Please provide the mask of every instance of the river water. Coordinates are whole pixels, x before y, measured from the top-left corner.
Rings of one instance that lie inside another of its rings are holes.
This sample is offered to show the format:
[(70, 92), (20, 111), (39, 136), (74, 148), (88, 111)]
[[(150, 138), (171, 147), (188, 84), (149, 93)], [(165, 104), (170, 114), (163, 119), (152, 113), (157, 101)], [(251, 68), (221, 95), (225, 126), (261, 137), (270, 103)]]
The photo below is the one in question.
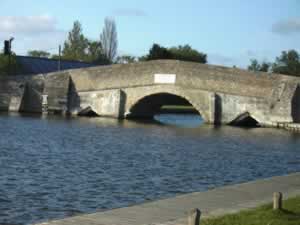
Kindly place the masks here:
[(184, 193), (207, 190), (216, 187), (300, 171), (300, 135), (279, 129), (256, 128), (248, 129), (227, 126), (217, 127), (202, 124), (201, 118), (195, 115), (159, 115), (155, 118), (165, 123), (124, 121), (102, 118), (67, 118), (50, 116), (45, 118), (31, 115), (27, 116), (0, 114), (0, 224), (28, 224), (114, 208), (126, 206), (147, 201), (170, 197)]

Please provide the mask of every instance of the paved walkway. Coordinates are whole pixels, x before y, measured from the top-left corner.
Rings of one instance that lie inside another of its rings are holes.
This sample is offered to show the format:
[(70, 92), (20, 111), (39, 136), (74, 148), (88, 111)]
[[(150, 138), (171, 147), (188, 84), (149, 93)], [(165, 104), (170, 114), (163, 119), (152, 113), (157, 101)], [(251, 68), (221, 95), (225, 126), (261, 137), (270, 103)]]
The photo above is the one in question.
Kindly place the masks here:
[(283, 193), (284, 198), (292, 197), (300, 194), (300, 173), (295, 173), (286, 176), (276, 177), (231, 186), (227, 186), (207, 191), (181, 195), (173, 198), (156, 201), (130, 207), (116, 209), (108, 211), (78, 216), (50, 222), (42, 223), (48, 225), (124, 225), (175, 224), (187, 224), (186, 220), (186, 212), (193, 208), (200, 208), (204, 217), (221, 215), (236, 212), (240, 210), (255, 207), (262, 204), (271, 202), (272, 198), (273, 192), (278, 191)]

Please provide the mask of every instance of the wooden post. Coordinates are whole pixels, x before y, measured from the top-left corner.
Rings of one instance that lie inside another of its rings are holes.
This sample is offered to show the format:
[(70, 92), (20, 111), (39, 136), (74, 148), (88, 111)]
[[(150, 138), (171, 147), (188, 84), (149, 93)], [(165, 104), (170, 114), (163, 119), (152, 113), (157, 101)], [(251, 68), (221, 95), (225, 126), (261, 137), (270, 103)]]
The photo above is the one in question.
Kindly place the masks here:
[(42, 113), (44, 114), (48, 114), (48, 95), (42, 95)]
[(273, 210), (281, 210), (282, 208), (282, 193), (280, 192), (274, 192), (273, 195)]
[(199, 209), (195, 208), (196, 209), (192, 209), (188, 214), (188, 225), (200, 225), (200, 223), (201, 211)]

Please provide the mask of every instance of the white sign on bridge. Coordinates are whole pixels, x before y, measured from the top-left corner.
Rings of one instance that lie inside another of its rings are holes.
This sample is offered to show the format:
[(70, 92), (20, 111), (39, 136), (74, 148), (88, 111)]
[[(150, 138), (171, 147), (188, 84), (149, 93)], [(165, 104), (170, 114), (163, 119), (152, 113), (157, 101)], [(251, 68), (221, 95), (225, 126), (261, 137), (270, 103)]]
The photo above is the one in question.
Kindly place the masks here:
[(176, 74), (155, 74), (154, 77), (154, 83), (165, 84), (175, 84), (176, 80)]

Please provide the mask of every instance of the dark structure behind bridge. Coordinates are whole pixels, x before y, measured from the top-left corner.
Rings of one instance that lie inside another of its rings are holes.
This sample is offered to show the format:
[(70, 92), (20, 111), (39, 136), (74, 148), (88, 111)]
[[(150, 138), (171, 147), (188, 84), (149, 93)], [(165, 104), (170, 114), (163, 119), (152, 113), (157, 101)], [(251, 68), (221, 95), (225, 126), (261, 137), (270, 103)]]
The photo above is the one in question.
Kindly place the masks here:
[[(58, 71), (59, 69), (59, 60), (55, 59), (43, 58), (39, 57), (21, 56), (16, 56), (16, 59), (18, 64), (20, 68), (17, 72), (16, 70), (14, 75), (27, 75), (44, 74)], [(86, 68), (90, 67), (97, 66), (96, 64), (89, 63), (77, 61), (65, 60), (61, 60), (60, 63), (60, 70), (76, 69), (81, 68)]]

